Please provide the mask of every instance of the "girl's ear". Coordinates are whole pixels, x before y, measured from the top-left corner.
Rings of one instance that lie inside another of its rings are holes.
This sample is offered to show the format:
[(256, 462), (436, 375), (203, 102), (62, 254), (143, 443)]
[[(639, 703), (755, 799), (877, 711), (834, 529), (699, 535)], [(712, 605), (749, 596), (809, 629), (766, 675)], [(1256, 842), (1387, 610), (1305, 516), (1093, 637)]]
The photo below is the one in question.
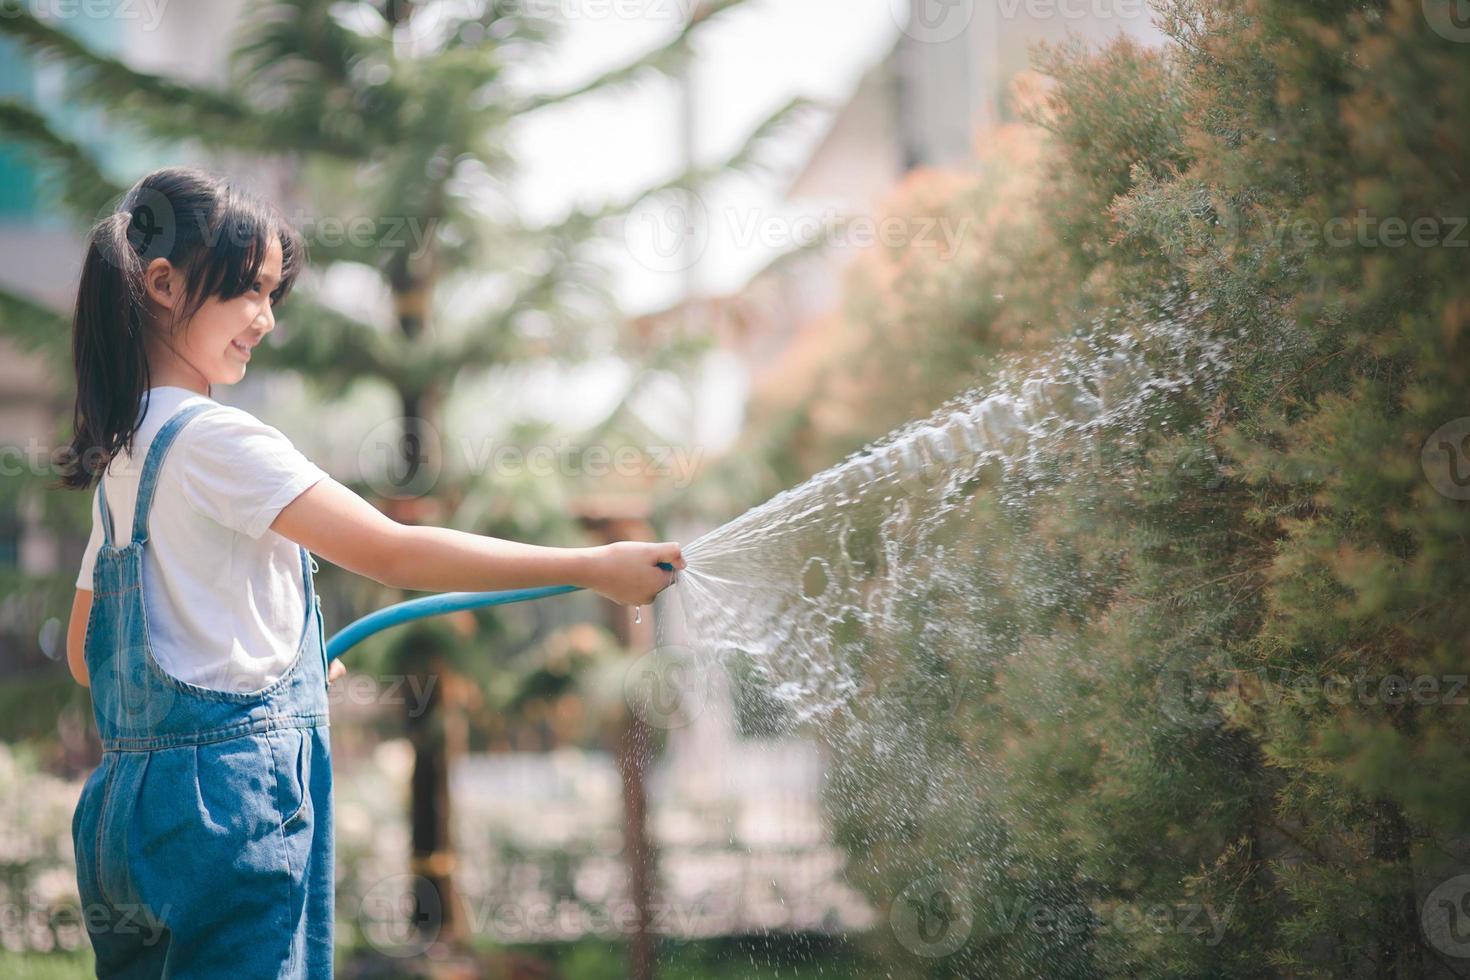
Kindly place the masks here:
[(149, 300), (167, 310), (174, 311), (182, 299), (184, 283), (182, 276), (165, 257), (155, 257), (144, 270), (143, 282), (146, 294)]

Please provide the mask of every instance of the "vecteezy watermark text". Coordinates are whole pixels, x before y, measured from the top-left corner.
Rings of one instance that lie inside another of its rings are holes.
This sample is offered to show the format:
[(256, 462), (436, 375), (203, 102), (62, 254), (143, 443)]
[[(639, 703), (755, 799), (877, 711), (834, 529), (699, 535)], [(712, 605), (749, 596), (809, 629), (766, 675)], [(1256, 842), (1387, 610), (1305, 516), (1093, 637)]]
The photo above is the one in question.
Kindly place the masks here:
[(602, 478), (610, 477), (667, 481), (675, 489), (683, 489), (691, 483), (704, 453), (701, 448), (684, 446), (582, 444), (568, 438), (528, 445), (497, 441), (492, 438), (446, 440), (424, 419), (394, 418), (375, 425), (360, 443), (357, 461), (359, 477), (375, 492), (388, 497), (422, 496), (432, 491), (445, 467), (445, 448), (453, 451), (458, 470), (476, 478), (490, 473), (501, 479)]
[(153, 31), (159, 26), (169, 0), (4, 0), (0, 5), (0, 19), (13, 19), (24, 13), (44, 22), (83, 20), (103, 20), (140, 21), (142, 31)]

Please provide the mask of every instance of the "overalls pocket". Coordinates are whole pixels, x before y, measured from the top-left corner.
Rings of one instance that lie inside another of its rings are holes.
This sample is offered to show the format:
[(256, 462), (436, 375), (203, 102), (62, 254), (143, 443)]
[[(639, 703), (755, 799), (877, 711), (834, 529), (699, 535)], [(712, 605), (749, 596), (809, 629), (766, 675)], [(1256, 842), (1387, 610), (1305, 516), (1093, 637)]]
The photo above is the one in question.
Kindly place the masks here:
[(84, 783), (72, 820), (72, 834), (80, 899), (84, 912), (106, 905), (100, 887), (97, 863), (101, 849), (99, 839), (102, 823), (103, 805), (111, 786), (114, 756), (104, 752), (101, 762)]
[(278, 806), (282, 829), (289, 830), (310, 814), (310, 781), (312, 746), (309, 731), (302, 729), (287, 729), (271, 735), (272, 753), (275, 760)]

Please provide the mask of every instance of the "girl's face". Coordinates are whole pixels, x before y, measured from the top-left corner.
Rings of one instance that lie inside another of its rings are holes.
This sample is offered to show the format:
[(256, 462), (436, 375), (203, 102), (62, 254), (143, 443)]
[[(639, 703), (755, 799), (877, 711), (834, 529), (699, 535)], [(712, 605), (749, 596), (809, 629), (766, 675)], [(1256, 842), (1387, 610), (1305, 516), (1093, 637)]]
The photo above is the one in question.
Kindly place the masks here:
[[(282, 269), (282, 252), (279, 239), (272, 237), (257, 279), (243, 294), (227, 301), (211, 295), (187, 324), (169, 334), (154, 332), (158, 342), (148, 355), (155, 384), (177, 384), (199, 390), (210, 384), (233, 385), (244, 377), (252, 349), (275, 327), (271, 295), (279, 282)], [(164, 321), (172, 309), (181, 308), (183, 297), (183, 277), (164, 260), (154, 260), (162, 265), (157, 271), (151, 266), (146, 278), (149, 295), (159, 307)]]

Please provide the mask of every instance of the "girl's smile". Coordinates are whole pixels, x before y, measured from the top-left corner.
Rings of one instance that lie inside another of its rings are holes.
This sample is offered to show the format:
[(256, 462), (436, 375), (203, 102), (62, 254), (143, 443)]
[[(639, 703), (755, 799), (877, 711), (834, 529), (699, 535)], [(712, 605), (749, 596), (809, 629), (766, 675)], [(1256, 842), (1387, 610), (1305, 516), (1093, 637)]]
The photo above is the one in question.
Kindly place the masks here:
[[(277, 237), (273, 236), (267, 245), (255, 281), (243, 293), (230, 299), (210, 296), (182, 329), (159, 330), (155, 334), (155, 350), (150, 359), (155, 384), (171, 384), (208, 394), (210, 384), (234, 384), (242, 379), (254, 349), (275, 326), (273, 295), (282, 280), (283, 250)], [(183, 274), (162, 260), (156, 260), (151, 292), (161, 319), (183, 300)]]

